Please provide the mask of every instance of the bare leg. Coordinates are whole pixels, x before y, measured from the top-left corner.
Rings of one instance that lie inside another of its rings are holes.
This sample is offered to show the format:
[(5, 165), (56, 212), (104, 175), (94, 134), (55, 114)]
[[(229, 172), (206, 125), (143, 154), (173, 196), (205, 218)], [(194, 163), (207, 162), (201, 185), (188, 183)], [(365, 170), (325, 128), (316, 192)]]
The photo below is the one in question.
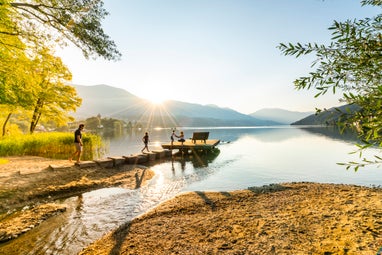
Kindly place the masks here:
[(81, 151), (78, 152), (77, 163), (81, 163), (80, 162)]
[(77, 155), (77, 151), (73, 153), (69, 159), (70, 162), (72, 162), (72, 159)]
[(75, 158), (76, 158), (76, 162), (79, 163), (80, 161), (81, 151), (77, 151), (72, 154), (72, 155), (69, 159), (70, 162), (72, 162), (72, 159)]

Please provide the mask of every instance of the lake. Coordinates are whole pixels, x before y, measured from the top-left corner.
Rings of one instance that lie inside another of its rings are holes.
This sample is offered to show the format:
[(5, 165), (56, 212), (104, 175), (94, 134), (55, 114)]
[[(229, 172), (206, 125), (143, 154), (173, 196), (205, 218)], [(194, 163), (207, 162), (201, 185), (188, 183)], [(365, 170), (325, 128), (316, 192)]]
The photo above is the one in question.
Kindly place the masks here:
[[(195, 167), (195, 160), (167, 162), (153, 166), (152, 169), (174, 174), (170, 170), (174, 168), (184, 176), (200, 170), (209, 173), (201, 180), (190, 183), (183, 189), (188, 190), (225, 190), (240, 189), (273, 183), (299, 181), (335, 183), (344, 183), (362, 185), (382, 185), (381, 169), (376, 166), (361, 168), (356, 172), (352, 169), (346, 170), (346, 167), (336, 164), (340, 162), (359, 161), (359, 154), (349, 154), (357, 149), (355, 145), (358, 141), (356, 135), (351, 133), (342, 134), (335, 128), (319, 127), (273, 126), (275, 127), (211, 128), (182, 128), (187, 137), (191, 137), (194, 131), (210, 131), (210, 139), (218, 139), (222, 141), (218, 146), (220, 153), (215, 159), (209, 159), (208, 165)], [(109, 139), (110, 149), (106, 156), (127, 155), (139, 152), (143, 146), (141, 139), (143, 131), (125, 136)], [(149, 131), (151, 143), (149, 147), (153, 149), (161, 149), (160, 144), (168, 142), (171, 133), (171, 129), (154, 129)], [(379, 153), (378, 148), (363, 152), (363, 157), (368, 156), (371, 160), (374, 155)]]
[[(182, 128), (188, 138), (195, 131), (210, 131), (210, 139), (222, 140), (215, 152), (207, 156), (174, 157), (149, 167), (154, 170), (156, 175), (147, 185), (136, 190), (126, 190), (118, 187), (98, 190), (60, 201), (68, 206), (68, 210), (61, 215), (52, 218), (15, 240), (0, 246), (0, 251), (5, 251), (9, 254), (74, 254), (104, 234), (152, 208), (161, 202), (185, 191), (227, 191), (282, 182), (309, 182), (340, 183), (370, 186), (378, 186), (382, 184), (381, 169), (376, 166), (361, 168), (356, 172), (352, 169), (346, 170), (346, 167), (338, 165), (338, 162), (359, 161), (358, 154), (349, 154), (356, 149), (357, 137), (351, 133), (340, 134), (335, 128), (276, 126), (273, 127), (231, 128)], [(145, 130), (137, 130), (105, 138), (110, 147), (105, 156), (120, 156), (138, 153), (143, 147), (142, 138)], [(159, 129), (149, 129), (150, 141), (149, 146), (151, 150), (160, 149), (160, 145), (170, 140), (171, 129)], [(364, 157), (370, 158), (381, 151), (372, 149), (363, 153)]]

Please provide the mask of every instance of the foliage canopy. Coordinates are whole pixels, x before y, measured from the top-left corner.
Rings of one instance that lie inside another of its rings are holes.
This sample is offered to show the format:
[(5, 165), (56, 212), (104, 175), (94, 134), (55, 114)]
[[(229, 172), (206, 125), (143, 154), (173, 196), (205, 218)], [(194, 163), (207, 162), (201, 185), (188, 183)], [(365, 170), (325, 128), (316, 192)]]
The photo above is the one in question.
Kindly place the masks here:
[[(0, 33), (1, 37), (7, 40), (0, 39), (0, 44), (7, 46), (12, 37), (19, 37), (26, 45), (33, 45), (34, 48), (46, 47), (48, 43), (58, 43), (64, 45), (69, 41), (81, 49), (85, 57), (94, 56), (100, 56), (108, 60), (117, 60), (121, 55), (118, 51), (114, 42), (104, 32), (101, 25), (101, 21), (108, 13), (103, 7), (103, 2), (100, 0), (33, 0), (29, 1), (25, 0), (14, 1), (10, 0), (0, 0)], [(12, 47), (17, 45), (10, 44)]]

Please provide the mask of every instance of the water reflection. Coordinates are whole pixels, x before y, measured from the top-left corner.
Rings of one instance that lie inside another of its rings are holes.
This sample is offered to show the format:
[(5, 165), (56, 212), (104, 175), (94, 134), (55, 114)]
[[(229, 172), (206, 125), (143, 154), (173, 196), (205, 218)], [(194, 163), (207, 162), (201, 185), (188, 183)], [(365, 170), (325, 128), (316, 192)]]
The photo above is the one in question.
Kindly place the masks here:
[(192, 164), (193, 168), (199, 168), (206, 167), (210, 164), (209, 163), (213, 162), (220, 153), (220, 151), (218, 148), (214, 148), (214, 149), (205, 153), (186, 154), (178, 153), (174, 155), (173, 156), (171, 160), (172, 162), (172, 170), (174, 167), (174, 162), (179, 162), (181, 166), (181, 170), (182, 168), (184, 170), (186, 162), (190, 162)]
[[(221, 144), (233, 143), (243, 137), (250, 136), (254, 136), (258, 139), (271, 142), (278, 142), (286, 139), (290, 139), (296, 136), (301, 136), (301, 132), (296, 129), (289, 126), (275, 126), (273, 127), (238, 127), (234, 128), (230, 127), (208, 128), (183, 128), (180, 130), (184, 131), (186, 139), (187, 138), (191, 137), (193, 132), (198, 131), (208, 131), (210, 134), (209, 139), (221, 140)], [(123, 135), (119, 136), (103, 137), (105, 141), (109, 146), (109, 150), (107, 151), (106, 156), (115, 156), (135, 154), (141, 150), (142, 145), (142, 136), (146, 130), (140, 129), (134, 129), (130, 131), (126, 131)], [(161, 144), (164, 143), (170, 142), (170, 138), (172, 130), (171, 128), (154, 128), (148, 130), (150, 137), (150, 141), (149, 146), (150, 150), (154, 150), (161, 149)]]
[(345, 141), (353, 143), (359, 143), (360, 141), (356, 132), (350, 129), (346, 129), (341, 131), (338, 127), (334, 126), (330, 126), (326, 127), (301, 127), (300, 129), (304, 130), (311, 133), (328, 137), (335, 140), (341, 141)]

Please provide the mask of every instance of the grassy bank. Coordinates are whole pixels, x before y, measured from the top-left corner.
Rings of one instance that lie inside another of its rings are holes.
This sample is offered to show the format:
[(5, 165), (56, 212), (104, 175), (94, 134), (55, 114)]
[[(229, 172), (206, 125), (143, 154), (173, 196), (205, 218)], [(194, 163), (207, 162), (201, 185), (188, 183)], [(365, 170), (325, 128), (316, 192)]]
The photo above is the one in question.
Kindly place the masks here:
[[(4, 137), (0, 139), (0, 156), (22, 156), (27, 155), (58, 159), (67, 159), (71, 153), (75, 151), (73, 133), (55, 132), (51, 132), (49, 133), (40, 133), (23, 135), (19, 135)], [(82, 160), (92, 160), (100, 157), (104, 145), (100, 136), (92, 134), (87, 134), (83, 136), (84, 149), (82, 156)]]

